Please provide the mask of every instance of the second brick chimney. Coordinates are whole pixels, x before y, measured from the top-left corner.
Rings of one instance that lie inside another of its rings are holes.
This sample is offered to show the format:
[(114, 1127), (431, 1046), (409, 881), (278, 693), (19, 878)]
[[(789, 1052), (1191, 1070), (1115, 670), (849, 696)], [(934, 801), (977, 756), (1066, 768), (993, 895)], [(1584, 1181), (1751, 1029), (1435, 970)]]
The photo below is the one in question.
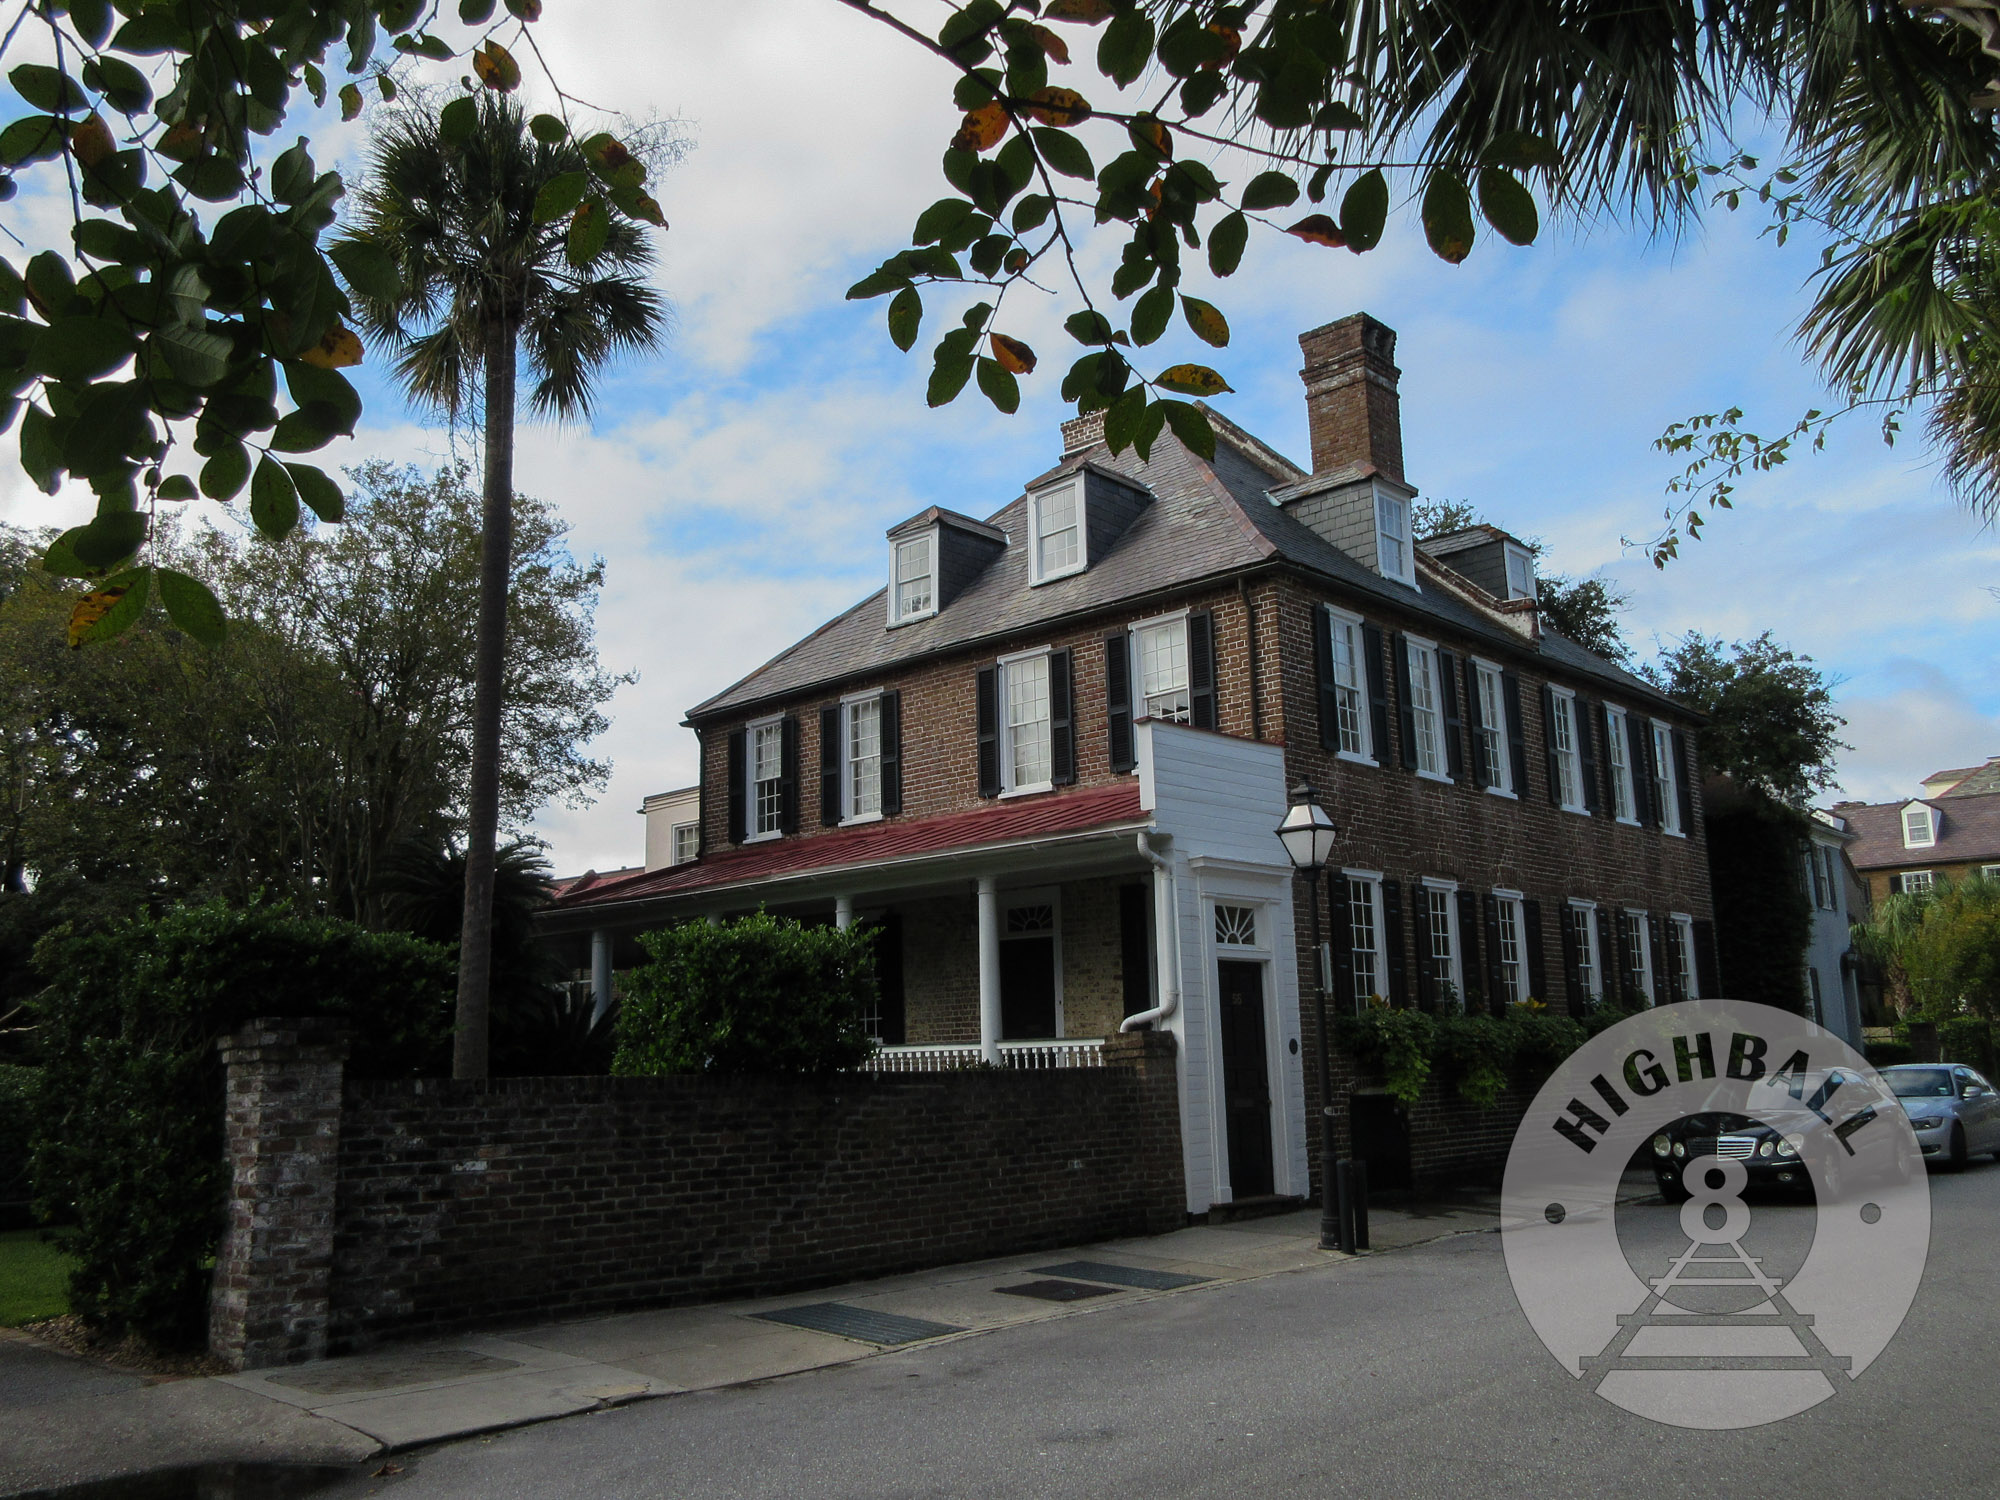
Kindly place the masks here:
[(1396, 332), (1365, 313), (1357, 313), (1299, 335), (1305, 365), (1300, 375), (1306, 384), (1312, 467), (1316, 475), (1364, 462), (1401, 485), (1404, 478), (1398, 385), (1400, 373), (1394, 362)]

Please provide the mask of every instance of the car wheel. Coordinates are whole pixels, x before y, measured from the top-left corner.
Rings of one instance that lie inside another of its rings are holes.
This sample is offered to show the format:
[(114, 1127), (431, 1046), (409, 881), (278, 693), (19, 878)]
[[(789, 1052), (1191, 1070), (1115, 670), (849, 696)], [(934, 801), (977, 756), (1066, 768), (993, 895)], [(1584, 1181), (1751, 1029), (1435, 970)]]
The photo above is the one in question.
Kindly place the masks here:
[(1662, 1199), (1669, 1204), (1677, 1204), (1687, 1202), (1692, 1195), (1680, 1180), (1670, 1182), (1662, 1181), (1656, 1178), (1656, 1182)]
[(1968, 1162), (1967, 1138), (1962, 1124), (1954, 1122), (1949, 1145), (1949, 1168), (1953, 1171), (1962, 1171)]

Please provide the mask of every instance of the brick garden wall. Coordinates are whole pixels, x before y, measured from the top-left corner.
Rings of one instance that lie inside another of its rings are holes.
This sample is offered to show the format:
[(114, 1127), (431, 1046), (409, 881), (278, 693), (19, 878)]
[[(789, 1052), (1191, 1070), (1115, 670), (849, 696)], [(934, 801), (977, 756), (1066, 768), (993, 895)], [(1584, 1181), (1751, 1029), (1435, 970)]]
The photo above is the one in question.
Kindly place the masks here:
[[(266, 1240), (302, 1247), (266, 1278), (246, 1245), (224, 1244), (231, 1281), (219, 1290), (214, 1351), (239, 1368), (281, 1363), (364, 1346), (382, 1337), (782, 1291), (984, 1257), (1175, 1228), (1186, 1219), (1172, 1038), (1136, 1034), (1107, 1042), (1104, 1069), (842, 1076), (829, 1081), (687, 1078), (364, 1082), (338, 1084), (337, 1177), (329, 1236), (288, 1233), (289, 1193), (301, 1192), (301, 1158), (281, 1116), (297, 1109), (327, 1143), (325, 1062), (306, 1091), (289, 1088), (272, 1048), (258, 1053), (258, 1077), (232, 1089), (231, 1141), (240, 1201), (256, 1195), (245, 1183), (271, 1182), (272, 1192), (237, 1214)], [(297, 1286), (324, 1287), (324, 1316), (295, 1306)], [(321, 1215), (320, 1195), (296, 1200)], [(299, 1265), (323, 1242), (322, 1263)], [(271, 1163), (282, 1153), (284, 1194)], [(267, 1310), (291, 1308), (281, 1325)]]

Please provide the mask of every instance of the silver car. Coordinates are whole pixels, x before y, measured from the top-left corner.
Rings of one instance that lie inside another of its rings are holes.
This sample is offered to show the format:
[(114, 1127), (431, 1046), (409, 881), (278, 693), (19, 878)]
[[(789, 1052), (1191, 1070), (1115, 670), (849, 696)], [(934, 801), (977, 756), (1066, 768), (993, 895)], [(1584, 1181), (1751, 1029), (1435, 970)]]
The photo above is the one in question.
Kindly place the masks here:
[(1908, 1113), (1924, 1158), (1942, 1160), (1954, 1170), (1963, 1168), (1970, 1156), (1989, 1152), (2000, 1160), (2000, 1095), (1984, 1077), (1967, 1066), (1949, 1064), (1904, 1064), (1881, 1069), (1881, 1076)]

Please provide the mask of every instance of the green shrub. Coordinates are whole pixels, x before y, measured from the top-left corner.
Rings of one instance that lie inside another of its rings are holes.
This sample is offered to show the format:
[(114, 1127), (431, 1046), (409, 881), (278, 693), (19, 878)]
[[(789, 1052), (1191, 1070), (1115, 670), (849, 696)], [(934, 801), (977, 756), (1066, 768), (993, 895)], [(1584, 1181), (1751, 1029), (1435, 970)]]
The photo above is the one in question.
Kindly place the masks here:
[(71, 1305), (88, 1322), (115, 1333), (131, 1329), (164, 1346), (194, 1344), (205, 1326), (208, 1279), (222, 1228), (227, 1169), (223, 1154), (223, 1072), (215, 1043), (255, 1017), (340, 1017), (354, 1035), (349, 1073), (369, 1078), (448, 1073), (455, 964), (448, 950), (406, 935), (379, 933), (271, 904), (242, 909), (213, 903), (119, 923), (87, 933), (58, 928), (37, 946), (36, 961), (51, 986), (36, 1002), (45, 1067), (38, 1100), (34, 1174), (38, 1210), (46, 1217), (73, 1217)]
[(1914, 1060), (1914, 1049), (1907, 1041), (1897, 1040), (1868, 1041), (1863, 1049), (1866, 1059), (1872, 1067), (1879, 1069), (1908, 1063)]
[(0, 1204), (24, 1203), (28, 1197), (29, 1175), (28, 1169), (33, 1121), (33, 1099), (39, 1083), (39, 1069), (0, 1063)]
[(1625, 1016), (1622, 1012), (1600, 1011), (1584, 1023), (1530, 1004), (1511, 1006), (1503, 1019), (1476, 1012), (1431, 1014), (1376, 1005), (1336, 1022), (1334, 1040), (1364, 1067), (1382, 1074), (1387, 1092), (1407, 1106), (1415, 1104), (1434, 1071), (1466, 1102), (1480, 1109), (1492, 1108), (1509, 1088), (1536, 1086), (1591, 1035)]
[(1422, 1012), (1371, 1005), (1357, 1015), (1338, 1019), (1334, 1039), (1361, 1063), (1382, 1073), (1387, 1092), (1407, 1107), (1416, 1105), (1431, 1072), (1436, 1043), (1436, 1019)]
[(871, 1055), (874, 1045), (862, 1021), (877, 992), (872, 930), (813, 927), (761, 913), (724, 924), (691, 923), (643, 935), (641, 941), (652, 961), (622, 976), (614, 1073), (624, 1075), (718, 1074), (722, 1075), (813, 1074), (854, 1067)]
[(1449, 1012), (1437, 1017), (1434, 1059), (1462, 1099), (1480, 1109), (1491, 1109), (1506, 1091), (1519, 1040), (1518, 1025), (1486, 1014)]
[(1989, 1075), (1996, 1071), (1995, 1024), (1980, 1015), (1957, 1015), (1940, 1019), (1937, 1023), (1941, 1057), (1948, 1062), (1962, 1063)]
[(1507, 1024), (1516, 1029), (1513, 1077), (1516, 1084), (1540, 1084), (1564, 1059), (1584, 1045), (1590, 1035), (1585, 1024), (1565, 1014), (1550, 1012), (1531, 1012), (1518, 1007), (1508, 1013)]

